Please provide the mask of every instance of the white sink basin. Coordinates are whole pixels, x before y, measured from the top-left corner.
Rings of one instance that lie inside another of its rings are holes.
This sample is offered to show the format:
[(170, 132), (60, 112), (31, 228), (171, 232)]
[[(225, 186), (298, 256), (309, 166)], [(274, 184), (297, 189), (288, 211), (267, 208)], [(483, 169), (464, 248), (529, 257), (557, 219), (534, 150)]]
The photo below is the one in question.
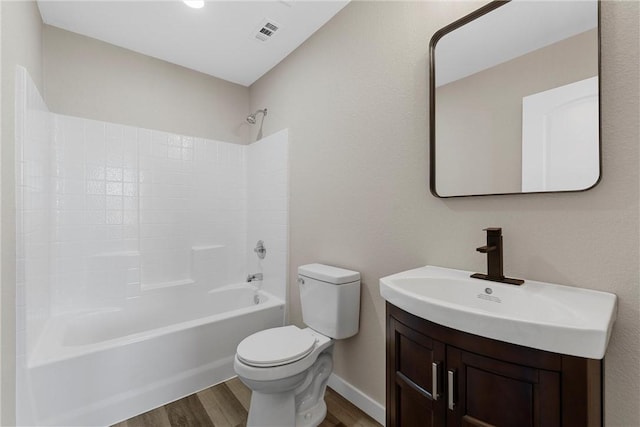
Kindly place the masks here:
[(432, 322), (455, 329), (489, 338), (543, 350), (564, 354), (596, 359), (603, 359), (616, 316), (617, 308), (616, 295), (609, 293), (527, 280), (523, 285), (517, 286), (470, 278), (471, 272), (429, 266), (396, 274), (380, 279), (380, 293), (386, 301), (412, 314)]

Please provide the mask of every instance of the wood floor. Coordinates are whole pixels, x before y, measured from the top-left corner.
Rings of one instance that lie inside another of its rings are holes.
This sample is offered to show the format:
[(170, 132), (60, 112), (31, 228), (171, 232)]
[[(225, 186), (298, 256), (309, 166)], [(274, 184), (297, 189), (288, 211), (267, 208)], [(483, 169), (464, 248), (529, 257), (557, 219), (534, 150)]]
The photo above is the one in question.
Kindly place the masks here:
[[(235, 378), (217, 385), (114, 425), (114, 427), (234, 427), (246, 425), (247, 415), (251, 395), (250, 391), (239, 379)], [(319, 427), (381, 427), (378, 423), (328, 387), (325, 398), (328, 409), (328, 415)]]

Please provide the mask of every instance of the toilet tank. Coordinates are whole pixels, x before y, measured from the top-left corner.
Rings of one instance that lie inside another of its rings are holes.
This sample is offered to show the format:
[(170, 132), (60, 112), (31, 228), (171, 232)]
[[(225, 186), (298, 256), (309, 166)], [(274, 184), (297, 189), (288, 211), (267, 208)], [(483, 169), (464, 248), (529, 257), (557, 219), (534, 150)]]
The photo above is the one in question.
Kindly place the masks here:
[(302, 307), (303, 321), (307, 326), (316, 331), (331, 338), (340, 339), (351, 337), (357, 333), (359, 329), (360, 290), (360, 273), (353, 271), (321, 264), (309, 264), (298, 267), (298, 282)]

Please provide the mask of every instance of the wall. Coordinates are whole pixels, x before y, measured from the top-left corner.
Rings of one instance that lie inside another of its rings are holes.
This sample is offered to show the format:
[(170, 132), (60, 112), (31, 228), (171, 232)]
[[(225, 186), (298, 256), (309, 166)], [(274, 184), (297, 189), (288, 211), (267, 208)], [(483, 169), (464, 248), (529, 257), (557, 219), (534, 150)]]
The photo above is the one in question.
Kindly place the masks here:
[[(436, 141), (438, 164), (436, 179), (438, 194), (445, 196), (450, 195), (520, 192), (522, 179), (522, 109), (523, 97), (598, 75), (597, 30), (594, 29), (558, 42), (437, 88)], [(459, 126), (463, 122), (470, 126)]]
[(0, 328), (1, 352), (0, 381), (0, 425), (13, 425), (15, 418), (15, 358), (16, 342), (15, 301), (16, 297), (15, 238), (16, 229), (15, 212), (15, 152), (14, 148), (15, 132), (15, 106), (14, 102), (15, 84), (15, 66), (19, 64), (25, 66), (33, 78), (37, 87), (42, 90), (42, 65), (41, 20), (35, 1), (5, 2), (0, 2), (1, 18), (0, 26), (2, 45), (1, 49), (2, 103), (1, 185), (2, 199), (0, 203), (1, 227), (0, 233), (2, 237), (1, 253)]
[(248, 112), (249, 96), (247, 88), (81, 35), (45, 25), (43, 30), (44, 96), (51, 110), (57, 113), (212, 139), (245, 144), (249, 126), (244, 120)]
[(295, 324), (302, 324), (295, 267), (310, 262), (324, 262), (362, 272), (361, 331), (356, 337), (336, 343), (335, 372), (380, 403), (384, 403), (385, 303), (379, 295), (378, 281), (381, 276), (427, 264), (477, 271), (485, 270), (485, 257), (473, 250), (486, 239), (482, 229), (488, 226), (502, 226), (505, 234), (505, 275), (611, 291), (619, 296), (619, 312), (605, 363), (605, 403), (607, 427), (640, 425), (640, 410), (631, 397), (640, 395), (639, 230), (639, 70), (639, 3), (602, 1), (602, 105), (603, 179), (597, 187), (585, 193), (506, 196), (442, 200), (428, 194), (427, 43), (435, 31), (480, 6), (475, 2), (353, 2), (275, 68), (250, 87), (252, 108), (269, 107), (264, 134), (289, 126), (291, 198), (290, 203), (290, 318)]

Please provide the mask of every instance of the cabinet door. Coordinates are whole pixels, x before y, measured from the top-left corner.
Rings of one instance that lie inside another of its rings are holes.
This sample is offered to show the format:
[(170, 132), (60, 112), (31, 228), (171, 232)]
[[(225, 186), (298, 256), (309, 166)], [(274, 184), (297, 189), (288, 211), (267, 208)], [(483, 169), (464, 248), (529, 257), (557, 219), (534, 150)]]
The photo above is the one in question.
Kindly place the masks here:
[(435, 426), (440, 427), (445, 425), (445, 397), (443, 380), (445, 359), (445, 345), (419, 333), (389, 316), (387, 326), (387, 427), (410, 427), (414, 426), (427, 427)]
[(468, 352), (449, 346), (447, 350), (447, 386), (454, 388), (447, 393), (447, 427), (487, 427), (492, 426), (507, 427), (511, 426), (524, 427), (553, 427), (561, 425), (560, 394), (560, 373), (542, 370), (501, 361)]

